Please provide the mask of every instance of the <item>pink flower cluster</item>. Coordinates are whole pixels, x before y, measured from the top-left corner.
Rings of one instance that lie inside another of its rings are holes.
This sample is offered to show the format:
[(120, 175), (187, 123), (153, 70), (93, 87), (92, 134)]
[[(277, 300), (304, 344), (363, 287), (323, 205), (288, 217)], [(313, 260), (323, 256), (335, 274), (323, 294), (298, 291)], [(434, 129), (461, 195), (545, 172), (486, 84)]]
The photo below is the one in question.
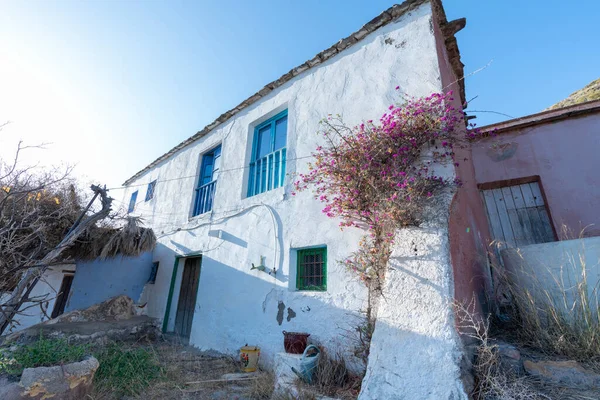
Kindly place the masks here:
[[(317, 147), (307, 173), (299, 175), (294, 184), (296, 190), (300, 191), (312, 188), (316, 198), (325, 204), (323, 211), (328, 217), (339, 218), (341, 227), (360, 227), (368, 230), (370, 240), (365, 253), (378, 253), (376, 247), (392, 243), (394, 230), (399, 227), (418, 224), (423, 210), (445, 187), (456, 184), (455, 179), (434, 175), (435, 165), (453, 162), (454, 149), (465, 136), (466, 128), (463, 113), (452, 106), (452, 93), (445, 94), (435, 93), (427, 97), (412, 99), (401, 105), (391, 105), (377, 122), (370, 120), (353, 127), (346, 127), (340, 117), (329, 116), (322, 121), (325, 145)], [(347, 260), (349, 265), (364, 277), (367, 272), (364, 260)]]

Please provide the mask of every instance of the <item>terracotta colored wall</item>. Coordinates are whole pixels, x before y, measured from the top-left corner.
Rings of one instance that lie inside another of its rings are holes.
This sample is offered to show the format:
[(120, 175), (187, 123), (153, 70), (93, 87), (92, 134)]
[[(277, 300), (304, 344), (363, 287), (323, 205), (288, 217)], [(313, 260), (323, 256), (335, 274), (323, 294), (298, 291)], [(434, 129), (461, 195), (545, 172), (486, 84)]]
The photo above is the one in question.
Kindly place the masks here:
[[(491, 287), (491, 280), (489, 276), (486, 258), (487, 250), (484, 243), (489, 243), (487, 218), (485, 215), (476, 184), (470, 148), (456, 148), (456, 159), (459, 164), (456, 168), (456, 175), (462, 180), (463, 184), (457, 191), (451, 205), (449, 227), (451, 254), (454, 276), (455, 299), (464, 304), (469, 304), (474, 299), (477, 312), (487, 311), (486, 288)], [(444, 43), (444, 38), (438, 25), (434, 23), (434, 34), (436, 39), (439, 63), (443, 86), (447, 88), (446, 91), (452, 90), (454, 95), (454, 105), (457, 109), (461, 109), (459, 90), (457, 79), (451, 67)]]
[(556, 231), (561, 239), (566, 238), (560, 233), (563, 223), (573, 234), (578, 235), (582, 228), (590, 225), (586, 230), (586, 236), (600, 236), (600, 113), (596, 113), (546, 124), (500, 133), (494, 137), (484, 139), (474, 143), (472, 151), (477, 184), (534, 176), (539, 176)]

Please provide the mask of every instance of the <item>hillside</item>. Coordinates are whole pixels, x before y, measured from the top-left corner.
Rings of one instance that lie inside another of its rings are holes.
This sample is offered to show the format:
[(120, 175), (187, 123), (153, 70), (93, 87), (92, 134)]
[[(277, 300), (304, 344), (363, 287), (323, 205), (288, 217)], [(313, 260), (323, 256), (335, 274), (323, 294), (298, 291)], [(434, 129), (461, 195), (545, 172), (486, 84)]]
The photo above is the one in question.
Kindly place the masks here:
[(573, 105), (589, 101), (600, 100), (600, 78), (593, 81), (589, 84), (583, 88), (571, 94), (570, 96), (548, 108), (547, 110), (555, 109)]

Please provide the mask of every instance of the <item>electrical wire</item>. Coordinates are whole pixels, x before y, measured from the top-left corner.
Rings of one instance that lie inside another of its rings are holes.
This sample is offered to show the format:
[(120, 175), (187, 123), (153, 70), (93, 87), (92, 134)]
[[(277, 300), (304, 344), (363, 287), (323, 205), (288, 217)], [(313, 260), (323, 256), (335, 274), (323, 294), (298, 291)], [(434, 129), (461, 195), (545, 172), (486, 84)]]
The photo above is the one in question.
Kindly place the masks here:
[[(282, 249), (280, 242), (280, 238), (279, 229), (275, 212), (269, 204), (259, 203), (232, 210), (237, 212), (214, 220), (212, 214), (209, 221), (201, 223), (191, 227), (173, 229), (168, 232), (159, 234), (156, 239), (160, 239), (182, 231), (192, 231), (205, 226), (211, 226), (216, 224), (220, 224), (232, 218), (236, 217), (256, 208), (261, 207), (265, 207), (270, 214), (274, 230), (274, 265), (278, 265), (280, 270), (281, 266), (276, 263), (281, 262), (282, 258), (280, 254), (278, 256), (278, 248), (280, 253)], [(220, 247), (226, 240), (221, 239), (221, 243), (212, 248), (200, 251), (205, 252), (212, 251)], [(229, 211), (224, 211), (214, 215), (227, 213)]]
[[(199, 174), (191, 175), (173, 178), (168, 179), (156, 180), (156, 183), (175, 181), (184, 179), (195, 178), (199, 177)], [(121, 186), (109, 188), (106, 190), (120, 190), (134, 187), (138, 187), (147, 186), (149, 183), (141, 183), (139, 184), (134, 184), (125, 186)], [(226, 172), (236, 171), (245, 169), (250, 168), (249, 164), (248, 166), (219, 170), (219, 174)], [(286, 162), (291, 161), (299, 160), (313, 157), (311, 154), (310, 156), (306, 156), (294, 158), (290, 158), (285, 160)]]

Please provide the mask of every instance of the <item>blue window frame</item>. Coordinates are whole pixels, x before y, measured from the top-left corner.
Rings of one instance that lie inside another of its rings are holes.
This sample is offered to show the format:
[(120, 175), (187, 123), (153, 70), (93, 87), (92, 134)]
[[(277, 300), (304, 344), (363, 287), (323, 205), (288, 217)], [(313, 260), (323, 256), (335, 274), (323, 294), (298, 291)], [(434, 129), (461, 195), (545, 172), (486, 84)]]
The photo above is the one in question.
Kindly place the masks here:
[(148, 184), (145, 200), (145, 202), (148, 202), (149, 201), (153, 198), (156, 184), (157, 181), (155, 180)]
[(138, 193), (137, 189), (136, 191), (132, 193), (129, 204), (128, 209), (128, 213), (130, 213), (134, 211)]
[(286, 166), (286, 150), (287, 134), (288, 112), (286, 110), (262, 123), (255, 128), (254, 134), (252, 156), (250, 165), (248, 191), (248, 197), (258, 194), (283, 186), (284, 182)]
[(216, 184), (220, 167), (221, 150), (221, 146), (219, 146), (214, 149), (202, 155), (199, 181), (195, 190), (196, 192), (193, 212), (193, 216), (205, 213), (211, 211), (214, 199)]

